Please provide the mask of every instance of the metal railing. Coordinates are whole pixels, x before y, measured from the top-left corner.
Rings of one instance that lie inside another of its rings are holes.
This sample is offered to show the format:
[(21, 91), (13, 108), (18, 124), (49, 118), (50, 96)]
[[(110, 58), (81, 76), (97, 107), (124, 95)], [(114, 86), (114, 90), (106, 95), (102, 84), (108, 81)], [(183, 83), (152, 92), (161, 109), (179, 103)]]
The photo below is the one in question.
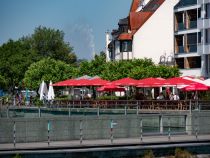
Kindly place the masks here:
[(32, 107), (10, 106), (5, 106), (0, 108), (0, 118), (10, 118), (23, 117), (27, 118), (46, 117), (51, 116), (55, 117), (77, 115), (98, 115), (96, 116), (103, 115), (121, 115), (138, 114), (142, 112), (146, 112), (177, 111), (185, 111), (189, 112), (194, 111), (206, 111), (210, 110), (210, 101), (194, 100), (181, 100), (177, 101), (161, 100), (80, 100), (76, 101), (70, 100), (55, 100), (54, 102), (47, 104), (43, 107)]
[(0, 131), (0, 143), (14, 143), (14, 148), (17, 143), (30, 142), (46, 142), (50, 147), (50, 143), (54, 141), (77, 141), (81, 144), (87, 140), (94, 140), (103, 139), (110, 140), (110, 144), (114, 142), (114, 139), (129, 138), (136, 138), (140, 142), (147, 136), (153, 137), (158, 136), (164, 136), (163, 139), (169, 140), (173, 137), (180, 135), (190, 135), (194, 136), (194, 139), (198, 139), (200, 135), (205, 134), (209, 134), (210, 124), (209, 122), (204, 120), (209, 120), (210, 116), (198, 114), (192, 115), (186, 115), (174, 114), (144, 114), (137, 116), (127, 116), (103, 117), (77, 117), (54, 119), (56, 118), (29, 119), (16, 119), (12, 120), (10, 119), (6, 119), (0, 120), (1, 123), (5, 122)]

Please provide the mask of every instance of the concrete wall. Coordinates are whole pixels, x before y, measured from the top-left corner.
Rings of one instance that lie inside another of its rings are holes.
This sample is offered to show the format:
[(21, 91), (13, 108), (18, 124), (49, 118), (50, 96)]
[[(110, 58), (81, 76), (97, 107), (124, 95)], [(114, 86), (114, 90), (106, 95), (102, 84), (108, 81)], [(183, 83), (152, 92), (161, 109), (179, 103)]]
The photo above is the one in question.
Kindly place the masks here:
[[(114, 126), (113, 132), (114, 138), (140, 138), (140, 130), (141, 132), (140, 123), (142, 119), (143, 125), (143, 134), (154, 133), (158, 134), (163, 133), (167, 134), (169, 124), (171, 127), (171, 131), (173, 135), (173, 127), (178, 127), (179, 132), (187, 132), (189, 134), (194, 134), (197, 127), (198, 127), (199, 134), (203, 134), (210, 133), (210, 112), (193, 112), (192, 114), (188, 113), (186, 118), (186, 113), (176, 112), (171, 113), (159, 114), (150, 114), (128, 115), (122, 115), (96, 116), (77, 116), (65, 117), (23, 118), (0, 118), (0, 143), (13, 143), (13, 133), (14, 121), (16, 125), (16, 142), (36, 142), (47, 141), (48, 131), (48, 120), (50, 123), (50, 140), (55, 141), (80, 140), (80, 128), (82, 128), (83, 139), (110, 139), (111, 119), (118, 124)], [(160, 132), (160, 116), (163, 116), (163, 130), (164, 131)], [(185, 130), (185, 125), (187, 125), (186, 131)]]
[(134, 58), (142, 58), (146, 57), (148, 58), (152, 58), (155, 63), (158, 63), (161, 55), (164, 55), (165, 52), (168, 55), (173, 54), (174, 46), (173, 40), (174, 38), (174, 24), (173, 26), (174, 12), (173, 7), (176, 5), (179, 0), (166, 0), (141, 28), (135, 33), (133, 41), (133, 52)]

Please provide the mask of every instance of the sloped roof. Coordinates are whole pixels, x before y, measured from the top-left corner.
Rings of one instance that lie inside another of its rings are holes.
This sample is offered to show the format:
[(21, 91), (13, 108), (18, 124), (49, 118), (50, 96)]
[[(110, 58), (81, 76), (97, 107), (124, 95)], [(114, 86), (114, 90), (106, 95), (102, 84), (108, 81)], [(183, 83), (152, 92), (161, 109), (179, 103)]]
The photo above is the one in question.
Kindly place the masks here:
[(139, 5), (142, 0), (133, 0), (132, 3), (131, 7), (130, 8), (130, 12), (136, 12), (137, 8), (138, 10)]
[(132, 40), (132, 34), (130, 33), (123, 33), (119, 35), (118, 40)]
[(133, 0), (130, 11), (128, 19), (129, 19), (129, 25), (131, 32), (129, 33), (123, 33), (119, 35), (118, 39), (121, 40), (131, 40), (133, 36), (143, 25), (155, 12), (163, 3), (166, 0), (150, 0), (147, 4), (141, 11), (137, 12), (135, 11), (137, 10), (139, 5), (142, 1), (143, 0)]

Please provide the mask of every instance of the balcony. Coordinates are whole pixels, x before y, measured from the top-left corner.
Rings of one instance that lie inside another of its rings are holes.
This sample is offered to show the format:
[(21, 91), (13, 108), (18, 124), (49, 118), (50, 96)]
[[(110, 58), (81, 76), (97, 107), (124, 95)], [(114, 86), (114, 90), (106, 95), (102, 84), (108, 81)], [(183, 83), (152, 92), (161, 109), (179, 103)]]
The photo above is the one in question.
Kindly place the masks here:
[(190, 53), (195, 52), (197, 52), (197, 45), (196, 45), (192, 44), (194, 45), (189, 45), (187, 46)]
[(196, 5), (197, 4), (197, 0), (181, 0), (175, 7), (175, 9), (181, 8), (189, 6)]
[(180, 54), (185, 53), (184, 48), (184, 46), (178, 46), (178, 49), (177, 54)]
[(185, 30), (185, 28), (184, 23), (178, 23), (178, 31)]
[(189, 29), (193, 29), (197, 28), (197, 21), (191, 21), (189, 22), (190, 26), (189, 24)]

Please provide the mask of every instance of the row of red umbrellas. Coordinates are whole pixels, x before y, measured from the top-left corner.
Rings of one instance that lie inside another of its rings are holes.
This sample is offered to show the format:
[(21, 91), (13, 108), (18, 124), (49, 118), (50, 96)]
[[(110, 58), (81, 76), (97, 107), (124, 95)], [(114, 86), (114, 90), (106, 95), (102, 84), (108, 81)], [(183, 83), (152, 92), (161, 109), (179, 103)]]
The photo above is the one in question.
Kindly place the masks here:
[(181, 77), (176, 77), (167, 79), (159, 78), (144, 78), (146, 79), (137, 80), (130, 78), (125, 78), (121, 79), (111, 82), (100, 78), (88, 79), (71, 79), (55, 83), (53, 86), (103, 86), (98, 89), (98, 91), (104, 91), (110, 89), (114, 89), (117, 91), (123, 91), (122, 87), (118, 87), (121, 86), (127, 86), (146, 87), (152, 87), (171, 86), (183, 86), (182, 89), (186, 91), (199, 90), (208, 90), (209, 87), (203, 84), (190, 80), (185, 79)]

